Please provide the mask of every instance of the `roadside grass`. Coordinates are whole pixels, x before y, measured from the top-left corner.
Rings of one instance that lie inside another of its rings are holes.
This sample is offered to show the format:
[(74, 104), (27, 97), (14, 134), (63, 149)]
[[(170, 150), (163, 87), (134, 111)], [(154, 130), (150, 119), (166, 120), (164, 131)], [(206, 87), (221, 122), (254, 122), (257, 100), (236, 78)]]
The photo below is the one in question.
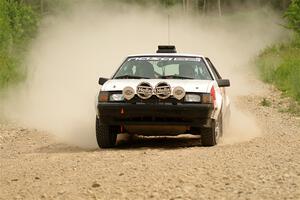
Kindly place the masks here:
[(18, 58), (14, 58), (2, 55), (0, 55), (0, 90), (3, 89), (7, 88), (10, 84), (15, 84), (25, 80), (26, 76), (26, 74), (25, 70), (20, 61)]
[(23, 81), (26, 77), (26, 73), (25, 68), (22, 61), (23, 61), (25, 56), (28, 51), (28, 47), (33, 38), (35, 37), (37, 32), (39, 23), (41, 16), (37, 10), (32, 6), (22, 1), (6, 1), (0, 0), (0, 94), (9, 86)]
[(283, 92), (283, 95), (291, 97), (297, 102), (291, 102), (289, 108), (284, 110), (286, 111), (298, 114), (300, 114), (300, 59), (300, 36), (295, 36), (289, 43), (281, 44), (274, 45), (267, 48), (262, 52), (260, 54), (256, 60), (256, 63), (260, 73), (261, 79), (266, 82), (274, 85)]

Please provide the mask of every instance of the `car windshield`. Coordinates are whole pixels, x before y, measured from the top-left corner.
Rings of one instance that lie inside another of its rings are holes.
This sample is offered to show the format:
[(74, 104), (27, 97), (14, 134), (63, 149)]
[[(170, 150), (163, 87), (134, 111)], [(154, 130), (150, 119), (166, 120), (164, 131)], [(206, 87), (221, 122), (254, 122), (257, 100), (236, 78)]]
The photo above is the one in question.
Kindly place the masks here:
[(212, 77), (205, 63), (202, 58), (198, 57), (188, 57), (176, 56), (172, 57), (168, 56), (156, 56), (148, 57), (145, 56), (141, 57), (129, 57), (122, 65), (116, 73), (113, 78), (116, 79), (137, 79), (141, 78), (156, 79), (189, 79), (208, 80), (212, 80)]

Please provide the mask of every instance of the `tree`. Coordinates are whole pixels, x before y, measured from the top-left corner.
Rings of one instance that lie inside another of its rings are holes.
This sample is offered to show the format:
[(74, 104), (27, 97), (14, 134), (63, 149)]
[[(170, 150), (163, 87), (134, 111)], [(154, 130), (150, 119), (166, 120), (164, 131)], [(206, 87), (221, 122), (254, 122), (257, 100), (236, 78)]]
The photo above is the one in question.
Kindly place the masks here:
[(208, 0), (203, 0), (203, 13), (206, 13), (207, 1)]
[(284, 16), (288, 21), (287, 28), (291, 29), (298, 33), (300, 36), (300, 0), (292, 0), (292, 2), (286, 12)]
[(222, 11), (221, 4), (221, 0), (218, 0), (218, 10), (219, 16), (222, 16)]

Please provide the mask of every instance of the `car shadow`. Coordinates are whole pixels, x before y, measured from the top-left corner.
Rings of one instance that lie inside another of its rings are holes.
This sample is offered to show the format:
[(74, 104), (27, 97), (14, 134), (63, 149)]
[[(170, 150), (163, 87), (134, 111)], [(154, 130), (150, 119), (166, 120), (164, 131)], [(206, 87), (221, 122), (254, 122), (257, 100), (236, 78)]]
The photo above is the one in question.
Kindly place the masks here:
[(118, 139), (118, 143), (114, 149), (133, 149), (148, 148), (152, 148), (173, 149), (180, 148), (193, 147), (197, 147), (202, 146), (201, 143), (200, 136), (187, 135), (184, 135), (180, 136), (153, 136), (149, 137), (141, 136), (136, 136), (123, 139)]
[(104, 149), (100, 149), (96, 147), (90, 148), (84, 148), (76, 146), (69, 145), (64, 143), (55, 143), (49, 144), (45, 146), (39, 147), (34, 150), (37, 153), (76, 153), (89, 152), (102, 151), (129, 150), (127, 149), (134, 150), (139, 150), (147, 148), (148, 149), (175, 149), (193, 147), (198, 147), (202, 146), (200, 136), (187, 135), (173, 136), (135, 136), (131, 137), (127, 135), (123, 134), (120, 136), (118, 136), (118, 142), (114, 148)]

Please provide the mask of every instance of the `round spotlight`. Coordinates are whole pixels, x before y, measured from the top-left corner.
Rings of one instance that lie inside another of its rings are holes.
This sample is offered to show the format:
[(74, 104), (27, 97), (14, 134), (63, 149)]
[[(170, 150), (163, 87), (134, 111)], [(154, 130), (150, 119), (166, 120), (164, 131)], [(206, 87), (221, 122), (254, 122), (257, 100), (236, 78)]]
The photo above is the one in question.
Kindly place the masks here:
[(137, 87), (137, 95), (142, 99), (148, 99), (152, 96), (153, 92), (153, 89), (151, 85), (149, 84), (151, 83), (145, 82), (141, 82)]
[(161, 82), (157, 84), (155, 88), (155, 93), (158, 98), (163, 99), (167, 99), (171, 94), (171, 88), (169, 84), (165, 82)]
[(183, 88), (179, 86), (178, 86), (174, 88), (173, 91), (173, 96), (178, 100), (182, 100), (180, 99), (184, 98), (185, 94), (185, 92), (184, 88)]
[(123, 95), (126, 100), (130, 100), (134, 97), (135, 93), (134, 89), (133, 88), (128, 86), (129, 87), (125, 87), (122, 92)]

